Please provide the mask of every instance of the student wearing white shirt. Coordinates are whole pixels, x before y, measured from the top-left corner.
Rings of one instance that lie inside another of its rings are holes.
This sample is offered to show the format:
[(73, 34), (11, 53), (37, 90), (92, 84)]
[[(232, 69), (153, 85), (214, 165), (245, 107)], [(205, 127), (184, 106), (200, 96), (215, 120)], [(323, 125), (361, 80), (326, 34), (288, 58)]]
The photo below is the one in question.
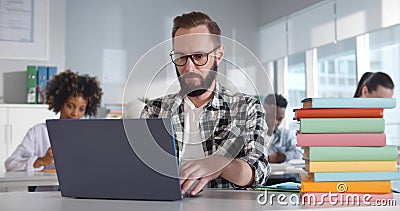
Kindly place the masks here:
[(279, 128), (280, 125), (285, 116), (285, 113), (288, 102), (282, 95), (275, 94), (271, 94), (266, 97), (264, 103), (264, 107), (266, 111), (266, 121), (268, 126), (268, 130), (267, 134), (270, 136), (273, 135), (273, 138), (269, 148), (268, 159), (269, 163), (279, 163), (286, 162), (293, 159), (301, 159), (303, 155), (300, 148), (296, 146), (296, 139), (294, 131), (289, 130), (284, 128)]
[[(90, 116), (96, 115), (97, 109), (100, 105), (101, 98), (103, 93), (96, 78), (85, 75), (79, 75), (69, 70), (68, 70), (53, 77), (50, 82), (49, 87), (46, 93), (46, 102), (49, 106), (49, 110), (53, 110), (56, 114), (60, 111), (60, 119), (67, 118), (76, 119), (81, 118), (85, 115)], [(12, 154), (5, 162), (6, 171), (37, 171), (45, 169), (54, 169), (54, 162), (47, 130), (45, 123), (41, 123), (30, 128), (21, 143)]]

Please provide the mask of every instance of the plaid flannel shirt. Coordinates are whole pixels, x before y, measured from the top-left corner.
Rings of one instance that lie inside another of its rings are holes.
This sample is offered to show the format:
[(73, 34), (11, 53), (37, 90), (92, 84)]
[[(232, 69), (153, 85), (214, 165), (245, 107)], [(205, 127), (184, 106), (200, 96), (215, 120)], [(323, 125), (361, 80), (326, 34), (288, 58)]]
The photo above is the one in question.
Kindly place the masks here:
[[(220, 84), (216, 83), (214, 94), (210, 100), (203, 108), (204, 110), (200, 117), (200, 133), (204, 152), (206, 156), (215, 154), (233, 158), (239, 158), (247, 162), (255, 170), (255, 181), (251, 186), (264, 185), (270, 174), (270, 167), (267, 160), (268, 159), (267, 150), (268, 143), (265, 139), (267, 126), (264, 117), (264, 110), (259, 101), (252, 97), (239, 93), (232, 93), (224, 88)], [(181, 92), (169, 95), (150, 101), (145, 107), (142, 112), (141, 118), (171, 118), (174, 129), (177, 152), (178, 157), (182, 152), (184, 128), (184, 108), (183, 101), (184, 97)], [(213, 188), (222, 188), (237, 187), (237, 186), (221, 177), (209, 182), (208, 187)]]

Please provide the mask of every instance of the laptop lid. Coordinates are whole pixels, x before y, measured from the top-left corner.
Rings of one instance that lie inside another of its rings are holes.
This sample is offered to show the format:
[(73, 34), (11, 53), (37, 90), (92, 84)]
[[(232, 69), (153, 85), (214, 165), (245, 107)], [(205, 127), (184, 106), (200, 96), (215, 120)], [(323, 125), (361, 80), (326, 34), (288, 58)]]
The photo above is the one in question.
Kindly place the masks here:
[(178, 167), (171, 121), (170, 119), (55, 119), (46, 121), (48, 131), (53, 153), (59, 183), (62, 196), (84, 198), (121, 199), (160, 200), (177, 200), (182, 199), (179, 177), (179, 171)]

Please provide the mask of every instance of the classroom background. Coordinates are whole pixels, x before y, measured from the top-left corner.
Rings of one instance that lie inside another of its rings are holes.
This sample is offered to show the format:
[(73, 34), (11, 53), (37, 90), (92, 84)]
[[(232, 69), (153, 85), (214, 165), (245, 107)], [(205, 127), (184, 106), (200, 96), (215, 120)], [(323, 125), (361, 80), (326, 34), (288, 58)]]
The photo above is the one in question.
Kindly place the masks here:
[[(177, 14), (194, 10), (205, 11), (222, 26), (222, 35), (240, 43), (257, 57), (267, 72), (269, 77), (260, 77), (251, 66), (243, 66), (237, 48), (225, 49), (227, 54), (231, 55), (244, 73), (256, 79), (256, 86), (262, 86), (266, 83), (270, 83), (274, 91), (286, 97), (289, 103), (285, 120), (283, 126), (293, 130), (297, 127), (296, 122), (292, 121), (293, 109), (301, 107), (300, 100), (306, 97), (352, 97), (358, 80), (363, 73), (369, 71), (381, 71), (391, 75), (396, 88), (400, 83), (400, 0), (301, 0), (297, 1), (287, 0), (221, 0), (217, 1), (207, 0), (195, 3), (183, 0), (173, 1), (161, 1), (99, 0), (95, 2), (86, 0), (33, 1), (33, 7), (40, 6), (40, 14), (34, 14), (35, 20), (45, 20), (38, 25), (42, 27), (39, 31), (34, 30), (33, 34), (45, 40), (41, 55), (15, 55), (3, 47), (0, 59), (0, 100), (4, 102), (4, 95), (8, 91), (4, 74), (25, 71), (29, 65), (55, 67), (60, 71), (68, 68), (79, 72), (97, 76), (101, 81), (104, 92), (103, 109), (117, 113), (111, 117), (119, 117), (123, 105), (137, 115), (142, 100), (159, 96), (165, 85), (175, 78), (175, 71), (170, 69), (159, 75), (166, 82), (157, 84), (160, 93), (154, 92), (145, 97), (140, 90), (145, 84), (136, 84), (134, 90), (124, 97), (125, 83), (137, 61), (153, 47), (170, 39), (171, 21)], [(388, 144), (400, 145), (400, 121), (398, 117), (400, 106), (395, 109), (385, 111), (386, 130)], [(158, 70), (144, 69), (142, 74), (138, 75), (139, 79), (149, 77)], [(232, 66), (219, 69), (221, 73), (229, 76)], [(394, 97), (399, 105), (400, 94), (395, 87)], [(266, 96), (268, 93), (251, 93), (247, 94)], [(0, 48), (6, 40), (0, 37)], [(105, 116), (107, 112), (99, 111)], [(246, 88), (246, 82), (242, 88)]]

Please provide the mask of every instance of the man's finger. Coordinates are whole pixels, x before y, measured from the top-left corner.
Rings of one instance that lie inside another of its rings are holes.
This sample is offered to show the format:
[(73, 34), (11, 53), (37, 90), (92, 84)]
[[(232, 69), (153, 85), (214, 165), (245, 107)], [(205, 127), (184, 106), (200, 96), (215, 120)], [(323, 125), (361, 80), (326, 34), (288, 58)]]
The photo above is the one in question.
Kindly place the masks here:
[(203, 177), (205, 178), (201, 178), (198, 183), (193, 189), (190, 194), (193, 195), (197, 195), (197, 193), (201, 191), (204, 187), (210, 180), (208, 178), (210, 177)]
[(182, 194), (185, 194), (187, 191), (196, 180), (194, 179), (186, 179), (185, 181), (181, 186)]

